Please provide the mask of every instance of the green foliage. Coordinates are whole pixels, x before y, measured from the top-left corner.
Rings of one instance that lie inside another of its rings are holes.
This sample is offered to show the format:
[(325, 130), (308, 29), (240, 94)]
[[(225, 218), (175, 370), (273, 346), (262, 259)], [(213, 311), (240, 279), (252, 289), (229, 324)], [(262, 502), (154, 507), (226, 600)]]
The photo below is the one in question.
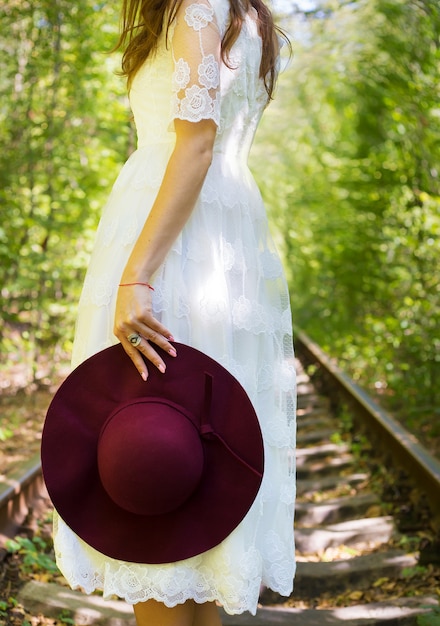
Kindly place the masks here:
[[(398, 547), (409, 552), (416, 552), (420, 545), (420, 537), (416, 536), (400, 535), (397, 542)], [(410, 567), (406, 569), (411, 569)]]
[(72, 612), (68, 610), (64, 610), (58, 615), (58, 619), (61, 624), (70, 625), (76, 626), (75, 625), (76, 623), (74, 618)]
[(0, 157), (0, 305), (2, 312), (0, 335), (2, 351), (12, 361), (16, 358), (18, 342), (34, 363), (42, 351), (49, 352), (58, 344), (67, 348), (72, 337), (74, 310), (102, 204), (121, 162), (127, 154), (130, 135), (123, 81), (115, 78), (114, 71), (119, 59), (106, 54), (114, 44), (118, 21), (117, 8), (108, 3), (97, 4), (88, 0), (79, 0), (73, 4), (64, 0), (10, 0), (1, 13), (2, 41), (0, 45), (0, 134), (3, 147)]
[(440, 626), (440, 608), (433, 606), (429, 605), (426, 606), (427, 612), (423, 614), (417, 616), (417, 626)]
[[(253, 166), (271, 213), (277, 241), (285, 257), (295, 321), (338, 360), (355, 379), (379, 394), (410, 423), (433, 424), (439, 402), (440, 340), (438, 330), (440, 316), (439, 245), (440, 221), (440, 83), (437, 76), (440, 57), (440, 6), (436, 0), (360, 0), (353, 2), (322, 1), (293, 27), (301, 34), (294, 43), (295, 59), (281, 77), (277, 101), (269, 107), (254, 153)], [(113, 75), (119, 58), (105, 53), (115, 45), (119, 6), (107, 2), (54, 0), (9, 0), (1, 15), (0, 70), (0, 136), (3, 147), (0, 157), (0, 345), (3, 366), (14, 364), (24, 354), (34, 374), (42, 355), (54, 362), (59, 351), (70, 348), (77, 300), (101, 208), (122, 162), (134, 145), (123, 81)]]
[(0, 601), (0, 617), (5, 617), (7, 616), (7, 612), (8, 606), (9, 606), (7, 601)]
[(2, 425), (0, 428), (0, 441), (5, 441), (13, 436), (14, 432), (6, 425)]
[(437, 77), (440, 58), (440, 6), (436, 0), (371, 0), (352, 3), (322, 2), (325, 12), (293, 26), (302, 32), (301, 42), (294, 43), (295, 56), (289, 70), (281, 76), (278, 98), (267, 112), (255, 152), (254, 167), (273, 219), (285, 258), (291, 292), (294, 320), (325, 349), (338, 358), (353, 378), (376, 393), (411, 424), (432, 421), (440, 400), (438, 381), (440, 370), (440, 282), (438, 277), (440, 228), (440, 84)]
[(10, 596), (5, 600), (0, 600), (0, 617), (3, 618), (7, 618), (8, 616), (8, 610), (13, 609), (18, 606), (18, 602), (14, 597)]
[[(14, 611), (13, 610), (20, 605), (15, 597), (10, 596), (5, 600), (0, 600), (0, 619), (2, 619), (1, 624), (9, 624), (10, 622), (8, 618), (10, 618), (10, 611)], [(32, 626), (28, 620), (24, 619), (19, 623), (23, 626)]]
[(41, 537), (36, 536), (31, 539), (17, 535), (15, 539), (6, 541), (6, 547), (9, 552), (14, 553), (19, 553), (22, 557), (22, 567), (24, 572), (36, 572), (40, 571), (52, 573), (56, 573), (59, 571), (53, 558), (48, 552), (50, 546)]
[(411, 567), (403, 568), (402, 572), (402, 576), (406, 578), (420, 577), (421, 576), (426, 575), (427, 571), (428, 571), (426, 567), (422, 566), (413, 566), (415, 567)]

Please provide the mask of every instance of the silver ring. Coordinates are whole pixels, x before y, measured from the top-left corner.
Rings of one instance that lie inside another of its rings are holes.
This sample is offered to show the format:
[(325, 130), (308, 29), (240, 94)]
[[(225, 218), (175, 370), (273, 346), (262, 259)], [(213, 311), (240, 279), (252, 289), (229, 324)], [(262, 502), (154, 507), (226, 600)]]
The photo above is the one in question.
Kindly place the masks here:
[(137, 333), (131, 333), (127, 338), (130, 343), (135, 347), (137, 347), (140, 345), (141, 341), (141, 336)]

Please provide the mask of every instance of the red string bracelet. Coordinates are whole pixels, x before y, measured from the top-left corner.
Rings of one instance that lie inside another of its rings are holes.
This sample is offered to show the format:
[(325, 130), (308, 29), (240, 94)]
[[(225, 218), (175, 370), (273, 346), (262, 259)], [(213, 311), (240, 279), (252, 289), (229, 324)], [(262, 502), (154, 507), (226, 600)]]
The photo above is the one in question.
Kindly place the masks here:
[(150, 290), (154, 291), (154, 287), (150, 284), (145, 282), (132, 282), (130, 283), (120, 283), (119, 286), (120, 287), (130, 286), (139, 285), (145, 286), (149, 288)]

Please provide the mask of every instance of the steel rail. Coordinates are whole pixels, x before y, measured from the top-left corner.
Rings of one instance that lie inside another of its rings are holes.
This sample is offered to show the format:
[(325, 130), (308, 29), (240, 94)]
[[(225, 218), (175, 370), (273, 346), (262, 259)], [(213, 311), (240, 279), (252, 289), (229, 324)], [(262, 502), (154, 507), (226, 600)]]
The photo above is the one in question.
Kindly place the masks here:
[(35, 454), (26, 462), (13, 471), (10, 476), (6, 476), (0, 480), (0, 541), (2, 545), (6, 539), (13, 537), (25, 518), (29, 511), (41, 497), (47, 497), (47, 493), (43, 479), (39, 452)]
[(369, 435), (374, 434), (377, 443), (385, 453), (391, 454), (393, 459), (406, 471), (410, 478), (416, 481), (421, 493), (425, 493), (427, 504), (432, 514), (432, 524), (436, 531), (440, 530), (440, 462), (430, 454), (414, 435), (407, 430), (343, 372), (327, 354), (300, 329), (295, 329), (295, 344), (297, 354), (301, 361), (319, 366), (319, 375), (326, 379), (330, 391), (334, 392), (352, 408), (355, 418), (359, 418), (359, 422), (368, 430)]

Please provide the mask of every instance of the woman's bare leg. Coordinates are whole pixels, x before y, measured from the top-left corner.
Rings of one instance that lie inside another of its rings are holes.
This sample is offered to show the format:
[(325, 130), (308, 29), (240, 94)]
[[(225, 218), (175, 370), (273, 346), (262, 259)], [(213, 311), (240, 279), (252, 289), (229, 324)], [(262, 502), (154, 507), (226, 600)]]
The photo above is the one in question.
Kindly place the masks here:
[(221, 626), (221, 622), (220, 617), (217, 606), (214, 602), (209, 602), (202, 604), (196, 604), (195, 606), (193, 626)]
[(221, 626), (221, 622), (216, 604), (212, 602), (201, 604), (197, 604), (191, 600), (172, 608), (165, 607), (165, 605), (154, 600), (151, 600), (134, 605), (134, 610), (136, 621), (138, 626)]
[(163, 603), (158, 602), (154, 600), (149, 600), (134, 605), (134, 612), (138, 626), (193, 626), (194, 615), (195, 611), (195, 605), (194, 601), (190, 600), (184, 603), (171, 608), (166, 607)]

